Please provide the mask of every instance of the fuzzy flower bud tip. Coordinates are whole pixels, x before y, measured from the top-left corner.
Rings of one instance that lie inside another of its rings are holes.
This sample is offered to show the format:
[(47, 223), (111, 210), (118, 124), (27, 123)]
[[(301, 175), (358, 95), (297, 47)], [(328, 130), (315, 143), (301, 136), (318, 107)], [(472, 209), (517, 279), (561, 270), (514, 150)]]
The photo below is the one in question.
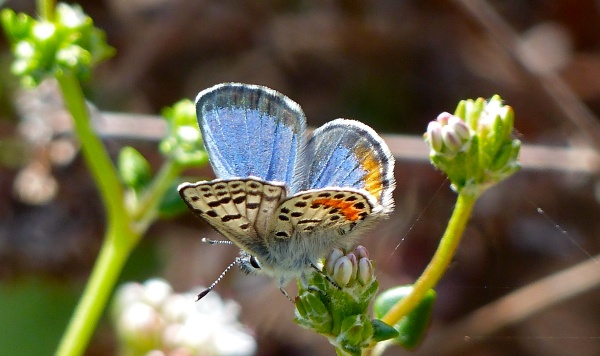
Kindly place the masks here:
[(451, 116), (448, 120), (448, 125), (456, 135), (461, 141), (466, 142), (470, 137), (470, 133), (469, 129), (464, 121), (459, 118), (455, 116)]

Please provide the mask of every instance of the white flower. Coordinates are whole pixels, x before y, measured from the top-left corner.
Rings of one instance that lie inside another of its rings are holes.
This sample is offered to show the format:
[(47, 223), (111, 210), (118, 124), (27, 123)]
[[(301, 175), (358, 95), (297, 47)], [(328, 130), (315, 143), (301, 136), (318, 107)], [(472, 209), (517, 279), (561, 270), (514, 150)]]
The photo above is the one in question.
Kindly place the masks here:
[(122, 342), (123, 354), (128, 354), (127, 350), (143, 351), (145, 355), (178, 354), (227, 355), (234, 356), (253, 355), (256, 350), (256, 342), (246, 329), (238, 320), (240, 309), (239, 305), (232, 301), (223, 301), (219, 295), (213, 291), (200, 301), (195, 303), (197, 293), (176, 294), (165, 280), (153, 279), (141, 284), (132, 282), (123, 286), (116, 293), (113, 310), (113, 318), (116, 324), (116, 328)]

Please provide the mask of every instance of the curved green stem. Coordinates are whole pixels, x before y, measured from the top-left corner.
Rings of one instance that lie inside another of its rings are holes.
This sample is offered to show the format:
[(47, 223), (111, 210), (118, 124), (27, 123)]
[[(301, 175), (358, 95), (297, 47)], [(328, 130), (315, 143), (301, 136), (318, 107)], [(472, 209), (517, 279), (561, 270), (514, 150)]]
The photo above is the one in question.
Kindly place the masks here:
[(52, 21), (54, 17), (55, 1), (53, 0), (38, 0), (37, 2), (38, 16), (43, 19), (50, 21)]
[(395, 325), (406, 315), (415, 308), (424, 297), (428, 290), (434, 287), (438, 282), (446, 270), (453, 257), (462, 236), (476, 200), (477, 196), (460, 193), (458, 196), (456, 205), (445, 232), (441, 240), (437, 250), (429, 264), (423, 273), (414, 284), (412, 293), (402, 299), (388, 311), (381, 320), (389, 325)]
[(168, 159), (163, 165), (153, 180), (151, 185), (144, 193), (136, 206), (131, 213), (133, 220), (136, 221), (136, 225), (135, 229), (138, 231), (145, 231), (155, 218), (160, 204), (166, 192), (171, 186), (172, 182), (178, 177), (182, 170), (182, 166), (172, 159)]
[[(110, 226), (88, 283), (56, 353), (57, 356), (83, 355), (91, 337), (102, 314), (116, 282), (132, 248), (136, 244), (131, 242), (137, 240), (135, 233), (129, 232), (128, 236), (124, 236), (122, 229)], [(124, 240), (130, 243), (124, 245)]]
[(122, 268), (131, 250), (141, 235), (130, 228), (131, 219), (123, 204), (123, 191), (114, 166), (103, 144), (93, 130), (82, 89), (78, 81), (73, 75), (64, 74), (57, 76), (66, 106), (73, 118), (74, 128), (81, 144), (82, 153), (95, 182), (99, 188), (100, 194), (107, 211), (107, 231), (100, 254), (82, 297), (59, 346), (57, 355), (79, 355), (83, 353), (107, 302)]
[(83, 92), (78, 80), (71, 74), (57, 75), (57, 79), (61, 89), (66, 106), (73, 118), (75, 131), (80, 142), (83, 156), (100, 191), (100, 195), (107, 210), (109, 223), (123, 220), (128, 216), (123, 203), (123, 190), (116, 169), (111, 160), (109, 155), (101, 141), (95, 133), (92, 127)]

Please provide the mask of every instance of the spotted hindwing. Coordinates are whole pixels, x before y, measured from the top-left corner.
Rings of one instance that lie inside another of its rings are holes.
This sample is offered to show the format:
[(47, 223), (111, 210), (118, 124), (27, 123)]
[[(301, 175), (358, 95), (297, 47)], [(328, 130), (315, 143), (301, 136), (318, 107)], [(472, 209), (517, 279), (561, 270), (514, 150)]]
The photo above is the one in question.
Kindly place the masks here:
[(344, 189), (318, 189), (299, 193), (287, 199), (280, 205), (275, 214), (271, 228), (273, 238), (285, 239), (298, 235), (317, 233), (322, 230), (336, 231), (341, 235), (348, 233), (358, 224), (368, 217), (372, 209), (372, 204), (364, 194), (356, 190)]
[(260, 245), (265, 235), (268, 222), (281, 201), (285, 198), (285, 186), (262, 181), (257, 178), (204, 181), (194, 183), (183, 183), (178, 189), (181, 196), (192, 211), (218, 231), (245, 250), (253, 251), (253, 246)]

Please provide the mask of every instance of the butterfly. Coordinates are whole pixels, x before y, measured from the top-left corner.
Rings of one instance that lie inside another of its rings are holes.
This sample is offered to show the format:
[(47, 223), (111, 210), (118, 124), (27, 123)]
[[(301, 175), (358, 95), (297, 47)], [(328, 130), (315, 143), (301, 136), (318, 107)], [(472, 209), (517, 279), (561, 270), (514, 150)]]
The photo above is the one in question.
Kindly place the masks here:
[(393, 211), (394, 205), (392, 193), (395, 188), (393, 156), (383, 140), (373, 129), (358, 121), (343, 119), (334, 120), (318, 128), (307, 137), (305, 116), (299, 105), (281, 93), (263, 86), (234, 83), (223, 83), (201, 91), (196, 98), (197, 119), (216, 179), (182, 184), (178, 188), (179, 193), (192, 212), (213, 228), (242, 250), (236, 262), (247, 272), (263, 273), (278, 279), (281, 287), (288, 279), (301, 276), (334, 248), (349, 249), (360, 234)]

